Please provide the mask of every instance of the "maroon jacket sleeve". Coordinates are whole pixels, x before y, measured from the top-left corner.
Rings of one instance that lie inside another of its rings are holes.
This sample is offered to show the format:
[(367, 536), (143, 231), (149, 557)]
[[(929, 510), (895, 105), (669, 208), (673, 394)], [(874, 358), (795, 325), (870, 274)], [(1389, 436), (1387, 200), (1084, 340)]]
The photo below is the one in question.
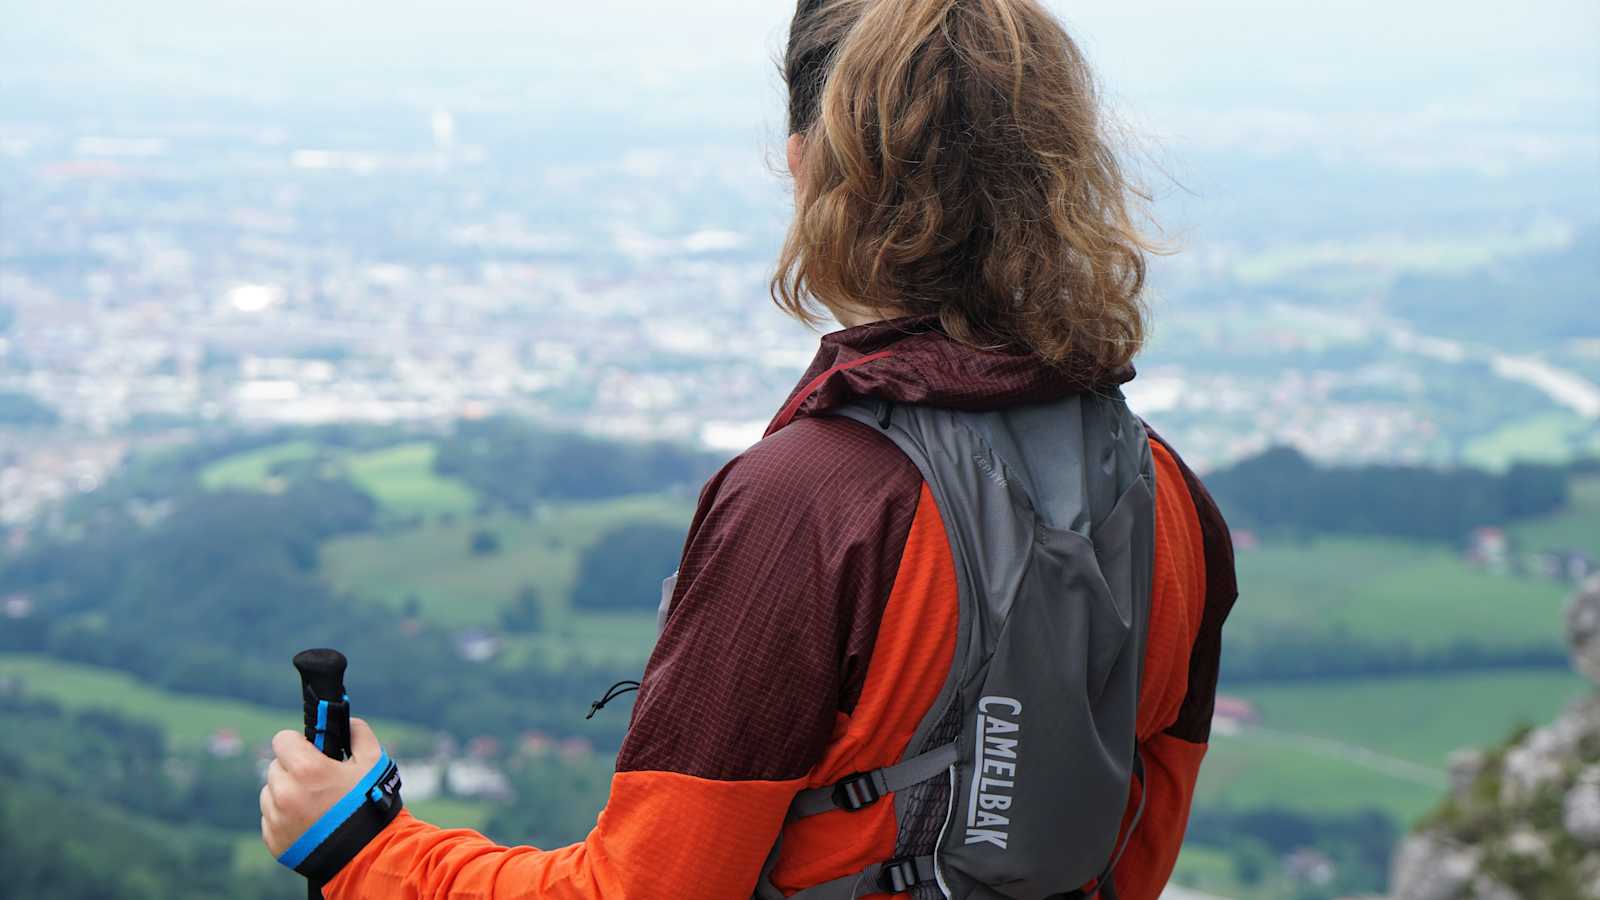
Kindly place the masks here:
[[(707, 486), (691, 530), (665, 628), (647, 668), (629, 732), (618, 760), (618, 771), (664, 771), (722, 780), (785, 779), (803, 776), (820, 758), (831, 736), (836, 714), (853, 710), (921, 492), (921, 474), (893, 444), (871, 428), (849, 420), (823, 417), (801, 420), (771, 436), (725, 467)], [(707, 660), (730, 660), (738, 664), (708, 665)]]

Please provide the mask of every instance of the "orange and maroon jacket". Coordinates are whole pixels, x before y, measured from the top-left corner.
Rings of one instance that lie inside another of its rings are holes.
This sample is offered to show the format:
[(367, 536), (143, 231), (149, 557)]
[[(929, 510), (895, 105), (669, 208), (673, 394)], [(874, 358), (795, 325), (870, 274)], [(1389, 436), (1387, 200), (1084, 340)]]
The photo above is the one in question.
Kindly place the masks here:
[[(772, 880), (785, 894), (852, 873), (897, 854), (894, 796), (858, 812), (835, 811), (785, 824), (795, 793), (896, 763), (944, 683), (955, 651), (957, 578), (940, 512), (918, 470), (888, 439), (860, 423), (822, 414), (858, 396), (979, 411), (1047, 401), (1132, 378), (1131, 372), (1105, 377), (1088, 365), (1048, 368), (1026, 354), (972, 349), (946, 338), (929, 319), (877, 323), (831, 334), (764, 440), (728, 464), (705, 488), (691, 528), (668, 619), (645, 675), (605, 808), (584, 842), (557, 850), (500, 847), (470, 830), (444, 831), (402, 813), (324, 888), (328, 900), (435, 898), (586, 900), (747, 900), (772, 849), (783, 838)], [(1140, 697), (1138, 733), (1145, 759), (1145, 781), (1130, 790), (1129, 816), (1145, 793), (1146, 811), (1114, 876), (1120, 900), (1156, 900), (1171, 874), (1184, 834), (1214, 705), (1222, 626), (1237, 594), (1231, 544), (1224, 520), (1197, 478), (1159, 437), (1151, 436), (1156, 473), (1156, 545), (1150, 630)]]

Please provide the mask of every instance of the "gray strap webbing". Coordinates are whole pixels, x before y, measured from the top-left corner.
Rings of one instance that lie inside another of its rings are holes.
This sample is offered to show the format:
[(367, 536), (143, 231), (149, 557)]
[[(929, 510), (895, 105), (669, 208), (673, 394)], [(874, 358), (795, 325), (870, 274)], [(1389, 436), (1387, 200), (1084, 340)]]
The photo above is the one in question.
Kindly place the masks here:
[(782, 843), (782, 831), (763, 865), (756, 887), (753, 900), (786, 900), (785, 895), (772, 883), (771, 874), (779, 860)]
[(812, 887), (789, 896), (788, 900), (852, 900), (878, 893), (897, 893), (910, 890), (915, 885), (933, 881), (937, 878), (935, 858), (931, 855), (900, 861), (903, 877), (897, 885), (886, 885), (882, 883), (886, 869), (890, 864), (875, 864), (857, 873)]
[(957, 761), (957, 745), (952, 743), (891, 766), (857, 776), (835, 785), (803, 791), (797, 794), (790, 810), (789, 819), (805, 818), (844, 807), (837, 802), (835, 795), (840, 787), (858, 779), (865, 781), (874, 794), (872, 803), (879, 798), (911, 787), (941, 775)]
[(1146, 811), (1149, 787), (1145, 774), (1142, 750), (1136, 746), (1133, 761), (1133, 776), (1140, 783), (1140, 799), (1134, 815), (1129, 823), (1122, 841), (1099, 880), (1100, 884), (1099, 893), (1102, 900), (1117, 900), (1114, 881), (1115, 871), (1123, 856), (1131, 844), (1135, 831), (1139, 826)]

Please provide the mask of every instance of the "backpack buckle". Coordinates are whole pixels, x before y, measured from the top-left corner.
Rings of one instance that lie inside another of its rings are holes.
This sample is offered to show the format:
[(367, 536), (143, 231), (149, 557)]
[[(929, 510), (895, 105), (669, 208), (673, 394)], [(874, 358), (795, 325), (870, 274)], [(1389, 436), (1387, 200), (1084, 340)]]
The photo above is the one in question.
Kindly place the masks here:
[(926, 881), (931, 880), (931, 876), (924, 876), (918, 866), (918, 860), (912, 856), (891, 860), (882, 864), (879, 885), (883, 891), (893, 894), (903, 893)]
[(880, 783), (882, 777), (879, 771), (853, 774), (837, 784), (833, 789), (832, 798), (836, 807), (845, 811), (855, 812), (874, 804), (884, 796), (887, 792)]

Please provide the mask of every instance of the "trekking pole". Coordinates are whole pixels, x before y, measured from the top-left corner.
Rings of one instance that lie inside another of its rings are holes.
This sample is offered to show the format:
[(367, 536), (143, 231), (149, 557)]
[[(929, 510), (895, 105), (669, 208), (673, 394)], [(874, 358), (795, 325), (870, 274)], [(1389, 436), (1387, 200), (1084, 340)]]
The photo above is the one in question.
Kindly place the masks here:
[[(349, 699), (343, 683), (348, 659), (339, 651), (328, 649), (310, 649), (297, 654), (292, 661), (301, 676), (306, 740), (311, 742), (327, 757), (342, 762), (351, 755)], [(307, 900), (322, 900), (320, 885), (308, 880)]]

